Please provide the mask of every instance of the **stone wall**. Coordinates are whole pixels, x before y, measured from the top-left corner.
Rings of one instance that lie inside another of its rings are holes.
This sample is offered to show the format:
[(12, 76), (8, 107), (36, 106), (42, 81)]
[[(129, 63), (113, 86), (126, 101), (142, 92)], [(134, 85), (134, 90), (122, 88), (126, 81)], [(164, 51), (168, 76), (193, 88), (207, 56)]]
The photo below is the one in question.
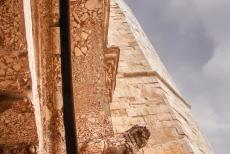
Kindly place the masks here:
[(0, 28), (0, 49), (5, 49), (13, 51), (17, 50), (18, 51), (26, 51), (26, 44), (25, 31), (24, 20), (23, 5), (23, 1), (21, 0), (17, 1), (13, 0), (4, 0), (0, 2)]
[(190, 112), (190, 105), (185, 101), (176, 88), (174, 83), (161, 62), (154, 49), (151, 45), (137, 21), (133, 16), (130, 10), (122, 0), (111, 0), (109, 34), (108, 40), (109, 45), (115, 45), (120, 47), (120, 54), (116, 86), (110, 108), (112, 119), (114, 133), (121, 133), (136, 124), (145, 124), (151, 133), (150, 139), (147, 146), (141, 151), (139, 153), (151, 154), (155, 153), (160, 154), (185, 154), (194, 153), (199, 154), (206, 153), (211, 154), (212, 151), (193, 119)]
[(0, 153), (6, 153), (10, 152), (14, 153), (19, 152), (29, 152), (30, 146), (34, 150), (38, 142), (38, 137), (36, 125), (36, 117), (34, 113), (34, 106), (32, 100), (32, 90), (31, 71), (29, 67), (29, 62), (26, 38), (24, 16), (23, 5), (23, 1), (21, 0), (16, 1), (12, 0), (5, 0), (0, 2)]
[(108, 6), (105, 0), (81, 0), (79, 1), (72, 1), (70, 2), (71, 42), (72, 70), (73, 87), (74, 103), (76, 115), (77, 136), (78, 140), (78, 146), (81, 147), (83, 143), (87, 142), (92, 139), (101, 138), (112, 133), (112, 127), (109, 116), (109, 92), (108, 88), (106, 84), (106, 71), (105, 67), (104, 58), (106, 50), (106, 44), (104, 36), (106, 32), (106, 27), (104, 27), (105, 19), (105, 11)]
[[(72, 81), (76, 124), (76, 130), (79, 149), (85, 144), (93, 151), (99, 151), (94, 148), (100, 145), (100, 149), (127, 151), (127, 144), (132, 151), (133, 140), (143, 141), (143, 145), (138, 150), (143, 147), (150, 136), (147, 146), (138, 152), (140, 153), (159, 154), (212, 153), (206, 141), (190, 113), (190, 105), (183, 99), (157, 54), (130, 10), (122, 0), (111, 0), (111, 7), (109, 11), (109, 0), (69, 0), (70, 6), (70, 32)], [(61, 73), (59, 11), (59, 0), (39, 0), (35, 1), (23, 0), (1, 0), (0, 5), (0, 153), (66, 153), (65, 137), (63, 119), (62, 80)], [(98, 138), (103, 144), (97, 144)], [(107, 143), (112, 145), (106, 147)]]
[[(66, 153), (65, 134), (63, 120), (63, 114), (62, 85), (61, 70), (60, 33), (59, 20), (60, 16), (59, 9), (59, 0), (38, 0), (36, 1), (31, 1), (31, 18), (33, 34), (32, 35), (32, 40), (27, 40), (33, 42), (34, 52), (34, 61), (30, 60), (35, 66), (34, 74), (36, 81), (37, 85), (35, 85), (38, 91), (39, 99), (40, 112), (41, 124), (38, 126), (42, 128), (40, 134), (42, 136), (39, 141), (40, 145), (41, 153)], [(29, 13), (25, 11), (27, 14)]]

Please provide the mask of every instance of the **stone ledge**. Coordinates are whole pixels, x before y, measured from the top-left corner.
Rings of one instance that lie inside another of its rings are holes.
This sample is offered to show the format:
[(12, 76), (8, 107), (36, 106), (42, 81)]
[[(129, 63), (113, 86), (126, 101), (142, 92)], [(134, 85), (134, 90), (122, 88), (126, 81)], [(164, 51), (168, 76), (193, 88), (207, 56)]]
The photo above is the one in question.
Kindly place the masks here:
[(154, 76), (158, 79), (170, 90), (189, 108), (191, 108), (190, 102), (189, 104), (181, 95), (181, 94), (178, 93), (177, 90), (173, 89), (175, 88), (171, 86), (167, 81), (168, 80), (166, 80), (160, 76), (158, 72), (154, 71), (150, 71), (146, 72), (132, 72), (126, 73), (128, 72), (122, 72), (118, 74), (118, 78), (130, 78), (143, 77)]

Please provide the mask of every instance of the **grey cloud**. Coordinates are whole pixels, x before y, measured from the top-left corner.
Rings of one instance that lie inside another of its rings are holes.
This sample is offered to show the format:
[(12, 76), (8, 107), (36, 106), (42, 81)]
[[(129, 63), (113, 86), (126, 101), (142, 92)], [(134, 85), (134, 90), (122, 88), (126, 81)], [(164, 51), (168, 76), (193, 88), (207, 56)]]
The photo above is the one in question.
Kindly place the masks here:
[[(169, 65), (174, 61), (174, 67), (183, 69), (184, 66), (187, 65), (186, 67), (199, 67), (209, 60), (213, 54), (213, 50), (215, 43), (209, 36), (200, 20), (196, 21), (193, 18), (193, 22), (189, 24), (188, 22), (180, 22), (179, 17), (183, 12), (179, 13), (174, 10), (168, 1), (164, 0), (160, 1), (139, 1), (137, 0), (131, 1), (127, 1), (133, 9), (144, 28), (150, 39), (153, 42), (156, 49), (159, 49), (160, 55), (166, 65), (169, 69), (173, 66)], [(179, 64), (183, 63), (183, 65)]]
[(229, 115), (230, 104), (230, 46), (229, 42), (230, 38), (230, 20), (229, 16), (230, 12), (230, 0), (186, 0), (170, 0), (125, 0), (129, 5), (140, 22), (146, 33), (157, 50), (159, 55), (173, 77), (179, 88), (187, 99), (192, 103), (192, 111), (199, 122), (201, 127), (207, 135), (217, 154), (228, 154), (230, 150), (230, 113)]

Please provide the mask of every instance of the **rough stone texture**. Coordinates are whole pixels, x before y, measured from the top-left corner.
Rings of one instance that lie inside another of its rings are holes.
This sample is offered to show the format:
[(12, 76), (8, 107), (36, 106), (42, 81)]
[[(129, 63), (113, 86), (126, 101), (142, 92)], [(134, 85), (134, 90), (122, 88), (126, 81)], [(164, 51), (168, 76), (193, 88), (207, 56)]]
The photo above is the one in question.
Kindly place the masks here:
[(104, 10), (107, 5), (105, 5), (106, 0), (82, 0), (78, 1), (70, 1), (71, 42), (72, 58), (72, 70), (74, 102), (75, 109), (76, 115), (77, 133), (78, 141), (78, 145), (80, 148), (82, 144), (90, 139), (102, 138), (106, 135), (112, 134), (112, 127), (109, 116), (109, 90), (106, 84), (106, 71), (104, 61), (104, 56), (106, 49), (104, 38), (104, 33), (106, 32), (106, 28), (102, 26), (104, 26)]
[(23, 12), (23, 1), (21, 0), (16, 0), (18, 1), (12, 0), (1, 0), (0, 5), (0, 48), (7, 49), (11, 51), (16, 51), (14, 50), (22, 51), (26, 51), (26, 44), (24, 23)]
[(116, 86), (110, 108), (112, 119), (114, 132), (119, 134), (136, 124), (141, 123), (145, 124), (150, 129), (151, 135), (148, 144), (139, 153), (151, 154), (155, 153), (160, 154), (185, 154), (193, 153), (200, 154), (204, 153), (211, 154), (212, 150), (207, 143), (193, 119), (190, 112), (190, 105), (183, 99), (156, 53), (134, 16), (132, 15), (131, 11), (122, 0), (111, 0), (110, 17), (109, 34), (108, 39), (109, 45), (115, 45), (120, 47), (120, 54)]
[(28, 94), (31, 88), (31, 82), (28, 60), (27, 52), (21, 53), (23, 52), (2, 50), (0, 48), (0, 92), (3, 93), (9, 93), (9, 92), (13, 95), (18, 96), (16, 95), (23, 96), (27, 96), (30, 94)]
[(36, 152), (36, 146), (38, 142), (38, 138), (36, 126), (36, 118), (34, 112), (34, 107), (32, 102), (31, 75), (29, 65), (27, 46), (25, 31), (25, 27), (23, 7), (23, 1), (21, 0), (16, 1), (12, 0), (6, 0), (0, 2), (0, 153), (6, 154), (9, 153), (30, 153), (29, 147), (33, 146)]
[(22, 99), (16, 98), (10, 97), (12, 96), (1, 95), (0, 98), (0, 147), (4, 145), (7, 146), (14, 146), (20, 144), (26, 144), (28, 145), (32, 143), (36, 143), (37, 142), (37, 138), (36, 127), (34, 116), (33, 109), (31, 102), (27, 99), (26, 98)]
[(36, 59), (35, 60), (36, 68), (37, 86), (39, 94), (39, 98), (41, 111), (41, 117), (42, 137), (40, 141), (41, 145), (41, 153), (65, 153), (65, 139), (62, 107), (63, 109), (62, 90), (61, 71), (60, 48), (60, 38), (59, 15), (59, 0), (38, 0), (36, 1), (31, 1), (32, 11), (33, 35), (34, 44), (35, 52), (34, 54)]
[[(109, 0), (70, 0), (70, 23), (73, 89), (78, 145), (82, 153), (130, 153), (161, 154), (181, 154), (194, 153), (199, 154), (204, 153), (211, 154), (212, 151), (190, 114), (190, 105), (186, 102), (178, 91), (170, 76), (130, 10), (122, 0), (111, 0), (111, 9), (109, 9)], [(62, 106), (63, 108), (62, 92), (60, 50), (59, 0), (0, 0), (0, 154), (18, 153), (23, 154), (31, 153), (52, 154), (66, 153)], [(145, 127), (136, 125), (145, 125)]]
[(119, 134), (112, 136), (107, 136), (106, 138), (91, 140), (83, 145), (80, 153), (83, 154), (99, 153), (106, 154), (134, 154), (136, 153), (147, 144), (147, 142), (150, 136), (150, 133), (148, 129), (144, 126), (134, 125), (136, 126), (134, 126), (125, 132), (121, 134)]

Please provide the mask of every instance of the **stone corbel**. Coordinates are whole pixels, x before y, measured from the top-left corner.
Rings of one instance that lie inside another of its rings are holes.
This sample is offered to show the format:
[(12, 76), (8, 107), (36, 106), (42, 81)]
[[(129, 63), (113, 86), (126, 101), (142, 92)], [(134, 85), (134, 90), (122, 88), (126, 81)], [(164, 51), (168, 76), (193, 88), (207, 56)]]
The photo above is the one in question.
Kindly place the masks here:
[(151, 134), (150, 133), (150, 132), (145, 126), (135, 125), (124, 133), (100, 139), (95, 139), (90, 141), (83, 145), (81, 149), (80, 150), (80, 154), (87, 154), (91, 153), (104, 154), (134, 154), (138, 152), (141, 148), (145, 147)]
[(105, 54), (105, 58), (106, 74), (106, 83), (109, 89), (110, 101), (112, 100), (112, 95), (116, 85), (116, 77), (118, 66), (120, 51), (119, 47), (115, 47), (111, 46), (113, 47), (108, 48)]

